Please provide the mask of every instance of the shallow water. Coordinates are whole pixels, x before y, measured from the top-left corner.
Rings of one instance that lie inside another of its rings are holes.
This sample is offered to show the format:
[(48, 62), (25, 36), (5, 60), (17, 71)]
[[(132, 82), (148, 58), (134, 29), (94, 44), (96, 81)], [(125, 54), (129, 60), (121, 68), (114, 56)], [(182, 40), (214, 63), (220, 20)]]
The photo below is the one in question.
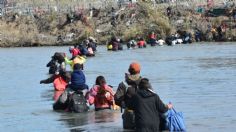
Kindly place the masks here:
[[(90, 87), (94, 84), (96, 76), (100, 75), (104, 75), (108, 83), (114, 86), (114, 90), (116, 90), (118, 83), (124, 80), (124, 74), (127, 70), (129, 63), (135, 60), (140, 62), (142, 66), (141, 75), (150, 79), (153, 87), (164, 102), (172, 102), (176, 110), (183, 112), (188, 131), (193, 132), (219, 132), (234, 131), (236, 128), (236, 95), (236, 43), (202, 43), (200, 44), (167, 46), (133, 50), (125, 50), (121, 52), (107, 52), (104, 46), (99, 47), (96, 57), (87, 59), (84, 72), (87, 78), (87, 82)], [(40, 85), (39, 81), (47, 77), (48, 68), (45, 67), (50, 58), (55, 51), (67, 52), (68, 47), (41, 47), (39, 48), (6, 48), (0, 49), (0, 74), (0, 131), (15, 131), (19, 132), (34, 131), (58, 131), (62, 132), (73, 131), (103, 131), (123, 131), (120, 111), (112, 111), (94, 112), (92, 109), (89, 113), (78, 114), (54, 112), (52, 109), (53, 98), (54, 94), (52, 85)]]

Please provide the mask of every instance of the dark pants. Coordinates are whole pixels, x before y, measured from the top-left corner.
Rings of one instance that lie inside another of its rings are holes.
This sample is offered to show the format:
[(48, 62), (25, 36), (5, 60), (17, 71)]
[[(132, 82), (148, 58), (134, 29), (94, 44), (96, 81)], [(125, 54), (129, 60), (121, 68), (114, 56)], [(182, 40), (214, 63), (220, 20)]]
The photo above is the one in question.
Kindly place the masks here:
[(125, 129), (129, 129), (134, 130), (135, 128), (135, 115), (133, 111), (132, 110), (128, 110), (126, 109), (122, 115), (123, 123), (123, 128)]
[(105, 107), (107, 108), (95, 108), (95, 111), (98, 111), (108, 109), (112, 109), (109, 107)]

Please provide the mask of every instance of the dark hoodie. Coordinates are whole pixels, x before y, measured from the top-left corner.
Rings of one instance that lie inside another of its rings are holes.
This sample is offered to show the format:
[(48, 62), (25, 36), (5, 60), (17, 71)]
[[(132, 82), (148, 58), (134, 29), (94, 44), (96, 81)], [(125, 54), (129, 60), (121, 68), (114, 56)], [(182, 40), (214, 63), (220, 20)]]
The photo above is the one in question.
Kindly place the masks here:
[(131, 98), (131, 102), (128, 107), (134, 110), (135, 115), (135, 119), (136, 131), (139, 132), (158, 132), (159, 130), (160, 119), (159, 115), (162, 113), (163, 113), (167, 112), (168, 108), (167, 107), (161, 100), (158, 95), (153, 92), (152, 90), (144, 88), (140, 88), (135, 95)]

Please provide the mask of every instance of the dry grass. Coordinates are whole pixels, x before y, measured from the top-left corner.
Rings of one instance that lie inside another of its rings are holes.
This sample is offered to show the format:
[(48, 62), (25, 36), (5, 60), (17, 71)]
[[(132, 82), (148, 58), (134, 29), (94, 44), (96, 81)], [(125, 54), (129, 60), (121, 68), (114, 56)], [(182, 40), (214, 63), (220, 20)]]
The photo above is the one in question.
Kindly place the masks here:
[(2, 35), (1, 36), (2, 39), (0, 47), (1, 46), (11, 46), (12, 44), (16, 44), (13, 46), (26, 46), (24, 45), (30, 46), (34, 46), (40, 44), (46, 45), (51, 43), (55, 43), (56, 42), (52, 40), (47, 38), (46, 36), (40, 34), (38, 30), (38, 27), (34, 21), (32, 21), (32, 18), (26, 17), (20, 17), (13, 22), (9, 22), (1, 21), (0, 28), (1, 29), (0, 31)]
[[(123, 31), (122, 35), (118, 35), (121, 36), (126, 40), (135, 37), (138, 35), (142, 37), (146, 38), (148, 34), (152, 31), (156, 32), (160, 38), (164, 37), (167, 35), (171, 34), (173, 28), (172, 27), (170, 24), (169, 17), (168, 19), (159, 7), (159, 9), (155, 8), (152, 8), (151, 3), (147, 2), (143, 2), (145, 3), (140, 3), (137, 8), (138, 12), (136, 15), (137, 22), (129, 27), (130, 28), (125, 27)], [(123, 29), (120, 27), (118, 27), (118, 29)]]
[[(70, 33), (72, 29), (76, 29), (79, 31), (76, 35), (76, 42), (81, 41), (89, 36), (93, 36), (99, 40), (103, 44), (107, 42), (114, 35), (120, 37), (125, 40), (135, 37), (138, 35), (145, 38), (147, 34), (153, 31), (157, 33), (159, 38), (164, 38), (168, 35), (172, 34), (178, 29), (178, 25), (174, 24), (176, 20), (171, 20), (166, 16), (165, 11), (167, 5), (162, 4), (157, 6), (159, 7), (154, 9), (150, 2), (140, 2), (136, 8), (127, 9), (120, 13), (124, 16), (124, 20), (118, 19), (118, 23), (116, 27), (112, 27), (110, 24), (110, 17), (103, 17), (109, 9), (102, 11), (99, 17), (97, 18), (88, 19), (88, 25), (83, 24), (79, 21), (66, 25), (62, 28), (58, 28), (58, 25), (62, 25), (66, 20), (66, 14), (59, 14), (53, 10), (50, 14), (43, 15), (36, 19), (31, 16), (21, 16), (16, 20), (12, 22), (5, 22), (10, 20), (0, 20), (0, 29), (1, 37), (0, 46), (24, 46), (51, 45), (56, 44), (56, 38), (59, 34), (64, 36), (69, 33)], [(180, 28), (188, 31), (193, 32), (193, 28), (197, 28), (201, 30), (206, 34), (207, 25), (211, 24), (213, 25), (219, 25), (225, 18), (220, 17), (216, 18), (211, 18), (209, 23), (205, 20), (199, 15), (193, 15), (183, 9), (182, 13), (182, 17), (176, 18), (184, 21)], [(79, 0), (61, 0), (59, 4), (67, 6), (75, 2), (75, 6)], [(37, 1), (35, 0), (29, 1), (31, 5), (46, 5), (41, 1)], [(235, 38), (235, 30), (231, 31), (227, 31), (226, 35), (230, 38)], [(51, 0), (49, 4), (52, 5), (56, 5), (55, 1)], [(128, 26), (125, 24), (129, 21), (132, 21), (132, 24)], [(113, 4), (111, 0), (107, 2), (108, 6)], [(134, 18), (131, 19), (131, 14), (136, 14)], [(100, 16), (104, 20), (98, 20)], [(96, 32), (98, 28), (101, 32)], [(104, 21), (109, 21), (101, 24)]]

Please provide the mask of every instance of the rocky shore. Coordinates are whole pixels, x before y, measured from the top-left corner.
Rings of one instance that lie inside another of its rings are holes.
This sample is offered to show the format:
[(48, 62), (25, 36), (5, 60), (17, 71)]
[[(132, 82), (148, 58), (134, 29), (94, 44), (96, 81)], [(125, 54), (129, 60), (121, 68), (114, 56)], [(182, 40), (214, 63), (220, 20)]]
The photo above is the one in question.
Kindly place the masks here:
[[(104, 9), (84, 9), (77, 12), (69, 12), (58, 14), (58, 12), (51, 11), (51, 12), (36, 13), (29, 15), (21, 15), (17, 13), (9, 13), (1, 17), (0, 22), (0, 47), (20, 47), (43, 46), (51, 46), (72, 45), (76, 43), (79, 43), (90, 36), (92, 36), (97, 39), (99, 44), (106, 44), (112, 36), (117, 36), (123, 40), (127, 41), (132, 38), (139, 36), (146, 38), (150, 32), (155, 32), (159, 39), (164, 39), (168, 36), (174, 34), (178, 31), (186, 31), (192, 34), (193, 39), (197, 32), (201, 34), (201, 41), (236, 41), (236, 26), (234, 18), (228, 14), (216, 17), (205, 16), (207, 14), (200, 13), (189, 7), (181, 6), (182, 8), (171, 7), (171, 14), (167, 13), (168, 5), (158, 5), (154, 8), (150, 2), (140, 2), (133, 5), (125, 6), (117, 8), (108, 7)], [(218, 32), (219, 27), (221, 28), (222, 32)], [(217, 39), (220, 35), (221, 39)], [(235, 10), (235, 7), (231, 8)]]

